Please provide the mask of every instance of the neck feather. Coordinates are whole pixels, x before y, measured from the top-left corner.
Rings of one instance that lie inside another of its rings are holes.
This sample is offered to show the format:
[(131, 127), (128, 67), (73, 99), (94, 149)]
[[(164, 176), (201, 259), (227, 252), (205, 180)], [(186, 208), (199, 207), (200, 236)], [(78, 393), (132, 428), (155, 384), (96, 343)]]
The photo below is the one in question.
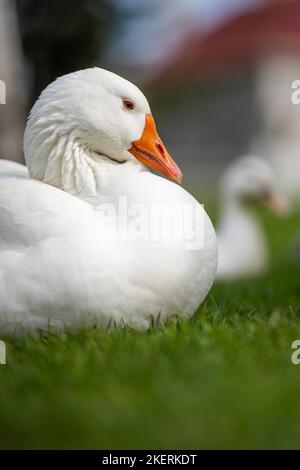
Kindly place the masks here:
[(76, 129), (68, 132), (58, 131), (57, 123), (56, 126), (49, 126), (45, 129), (39, 129), (38, 125), (30, 135), (25, 134), (24, 147), (25, 159), (29, 170), (30, 176), (52, 185), (73, 195), (87, 200), (95, 198), (107, 184), (112, 169), (119, 166), (119, 164), (91, 150)]
[(65, 136), (61, 136), (53, 145), (49, 154), (47, 167), (44, 176), (43, 181), (53, 185), (67, 192), (76, 196), (89, 197), (100, 191), (100, 179), (99, 164), (96, 160), (100, 158), (99, 156), (80, 143), (79, 139), (75, 136), (71, 134)]

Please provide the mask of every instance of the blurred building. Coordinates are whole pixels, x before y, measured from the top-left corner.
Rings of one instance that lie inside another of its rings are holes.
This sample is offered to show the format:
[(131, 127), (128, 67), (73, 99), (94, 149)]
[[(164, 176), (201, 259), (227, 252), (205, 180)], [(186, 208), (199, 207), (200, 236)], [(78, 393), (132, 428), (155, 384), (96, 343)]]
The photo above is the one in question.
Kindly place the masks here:
[[(208, 32), (192, 30), (174, 56), (164, 66), (152, 84), (153, 88), (161, 88), (178, 99), (178, 106), (174, 113), (174, 119), (168, 115), (165, 131), (171, 140), (174, 151), (178, 152), (190, 185), (195, 186), (199, 181), (199, 187), (210, 186), (211, 180), (216, 180), (230, 159), (239, 156), (242, 152), (254, 151), (268, 157), (279, 174), (283, 189), (288, 193), (300, 195), (300, 106), (295, 106), (291, 100), (292, 89), (291, 85), (293, 81), (300, 78), (300, 1), (273, 1), (251, 4), (249, 9), (241, 14), (235, 14)], [(191, 89), (182, 102), (179, 98), (186, 89)]]

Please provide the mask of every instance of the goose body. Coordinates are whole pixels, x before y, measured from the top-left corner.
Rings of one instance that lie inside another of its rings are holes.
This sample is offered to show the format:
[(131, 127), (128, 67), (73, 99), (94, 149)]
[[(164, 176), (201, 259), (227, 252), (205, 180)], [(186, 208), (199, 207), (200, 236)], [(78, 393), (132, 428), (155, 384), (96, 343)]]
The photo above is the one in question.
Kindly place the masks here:
[[(145, 161), (148, 152), (151, 166), (159, 165), (160, 161), (153, 160), (156, 154), (162, 156), (161, 171), (174, 179), (179, 179), (180, 172), (160, 141), (156, 140), (157, 152), (151, 150), (150, 136), (154, 132), (148, 103), (140, 91), (130, 83), (102, 69), (87, 69), (61, 78), (48, 87), (33, 109), (26, 129), (24, 145), (27, 167), (9, 162), (0, 163), (0, 329), (7, 333), (32, 329), (63, 329), (95, 324), (106, 326), (110, 324), (145, 329), (155, 320), (165, 321), (169, 316), (176, 315), (188, 318), (195, 312), (209, 291), (215, 276), (217, 253), (215, 233), (209, 218), (200, 204), (181, 187), (146, 170)], [(134, 124), (132, 109), (118, 109), (124, 97), (134, 101), (141, 115)], [(117, 101), (119, 118), (115, 120), (108, 107)], [(100, 104), (108, 92), (113, 98), (106, 97), (106, 111)], [(144, 149), (140, 160), (134, 157), (140, 148)], [(196, 229), (185, 230), (187, 217), (189, 228), (195, 223)], [(122, 126), (127, 117), (133, 121)], [(75, 94), (79, 105), (73, 103)]]
[(223, 176), (222, 187), (222, 198), (220, 220), (217, 234), (219, 249), (219, 256), (217, 272), (218, 279), (226, 280), (237, 279), (259, 275), (269, 266), (269, 252), (267, 242), (260, 221), (247, 205), (247, 200), (257, 200), (276, 213), (283, 213), (286, 209), (286, 203), (277, 189), (276, 179), (270, 165), (261, 157), (247, 155), (238, 159), (231, 164)]
[(217, 273), (218, 279), (235, 279), (253, 276), (261, 273), (267, 268), (269, 260), (269, 255), (268, 248), (263, 231), (255, 215), (250, 212), (245, 211), (243, 207), (238, 204), (225, 207), (222, 217), (218, 234), (219, 257)]

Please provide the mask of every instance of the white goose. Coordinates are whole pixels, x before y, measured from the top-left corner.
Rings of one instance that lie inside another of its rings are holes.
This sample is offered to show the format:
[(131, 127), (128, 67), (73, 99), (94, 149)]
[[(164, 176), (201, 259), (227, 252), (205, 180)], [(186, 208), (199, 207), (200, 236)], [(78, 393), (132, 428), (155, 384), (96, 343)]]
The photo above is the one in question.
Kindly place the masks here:
[(268, 247), (260, 223), (247, 205), (247, 200), (257, 200), (279, 215), (287, 212), (287, 205), (285, 201), (276, 189), (277, 185), (271, 168), (267, 161), (257, 156), (244, 156), (233, 162), (226, 171), (222, 180), (221, 203), (221, 210), (219, 228), (217, 232), (219, 255), (217, 274), (217, 279), (235, 279), (259, 274), (267, 268), (269, 260)]
[[(207, 295), (215, 277), (217, 254), (215, 233), (210, 220), (200, 204), (188, 193), (179, 186), (146, 170), (145, 165), (155, 169), (177, 182), (181, 180), (181, 172), (166, 150), (157, 133), (147, 100), (137, 87), (116, 75), (98, 67), (76, 72), (60, 78), (46, 88), (32, 109), (25, 132), (24, 149), (27, 168), (11, 162), (0, 161), (0, 331), (11, 332), (33, 329), (62, 329), (94, 324), (107, 325), (112, 322), (117, 325), (127, 325), (141, 329), (147, 328), (154, 319), (163, 321), (174, 313), (189, 319)], [(134, 226), (136, 213), (140, 213), (137, 224), (141, 230), (130, 232), (126, 224), (119, 227), (125, 210), (126, 222)], [(183, 218), (178, 216), (181, 209), (190, 228), (188, 233), (181, 231)], [(164, 216), (152, 217), (152, 209), (163, 209)], [(164, 232), (160, 232), (160, 222), (164, 224)]]

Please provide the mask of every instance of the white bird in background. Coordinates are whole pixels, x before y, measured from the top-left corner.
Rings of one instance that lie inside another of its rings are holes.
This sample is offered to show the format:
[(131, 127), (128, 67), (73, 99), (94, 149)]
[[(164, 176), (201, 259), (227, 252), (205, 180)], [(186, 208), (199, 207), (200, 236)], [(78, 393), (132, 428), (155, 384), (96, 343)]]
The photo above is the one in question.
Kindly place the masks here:
[[(180, 186), (147, 171), (144, 165), (157, 170), (177, 182), (181, 180), (181, 172), (166, 150), (157, 133), (148, 102), (136, 86), (114, 74), (99, 68), (93, 68), (76, 72), (60, 78), (46, 88), (32, 109), (25, 132), (24, 149), (27, 167), (2, 160), (0, 168), (0, 328), (2, 332), (12, 332), (30, 329), (62, 329), (94, 324), (107, 325), (111, 323), (145, 329), (155, 320), (164, 320), (174, 314), (188, 319), (197, 309), (207, 294), (214, 280), (217, 261), (217, 247), (215, 233), (209, 218), (200, 204)], [(155, 236), (146, 232), (133, 230), (132, 238), (127, 228), (119, 229), (120, 218), (125, 215), (120, 202), (128, 204), (128, 226), (136, 221), (135, 216), (138, 212), (143, 216), (137, 219), (137, 225), (144, 230), (149, 225)], [(183, 233), (179, 212), (187, 208), (185, 217), (190, 228), (197, 222), (197, 232)], [(164, 216), (159, 218), (152, 217), (152, 209), (163, 209)], [(162, 221), (165, 227), (162, 235), (158, 224)]]
[(219, 256), (217, 272), (217, 278), (227, 280), (236, 279), (260, 274), (267, 268), (269, 260), (269, 253), (264, 233), (259, 220), (247, 205), (248, 200), (255, 200), (260, 202), (278, 215), (283, 214), (287, 211), (287, 202), (276, 189), (276, 180), (270, 165), (263, 158), (248, 155), (235, 160), (227, 169), (222, 179), (220, 223), (217, 232), (219, 251)]

